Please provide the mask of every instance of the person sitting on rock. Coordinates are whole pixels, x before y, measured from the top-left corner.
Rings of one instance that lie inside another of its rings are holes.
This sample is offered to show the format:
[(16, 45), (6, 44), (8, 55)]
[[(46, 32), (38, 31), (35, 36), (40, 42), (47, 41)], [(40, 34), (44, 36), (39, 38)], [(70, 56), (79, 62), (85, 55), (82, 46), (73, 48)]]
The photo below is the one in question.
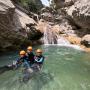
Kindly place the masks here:
[(35, 54), (34, 56), (33, 50), (31, 46), (30, 45), (27, 49), (27, 57), (28, 57), (31, 64), (32, 66), (34, 63), (34, 58)]
[(17, 59), (16, 64), (16, 68), (20, 67), (21, 66), (22, 66), (27, 69), (28, 68), (30, 68), (31, 64), (30, 65), (29, 58), (27, 56), (25, 51), (23, 50), (21, 51), (20, 52), (20, 57)]

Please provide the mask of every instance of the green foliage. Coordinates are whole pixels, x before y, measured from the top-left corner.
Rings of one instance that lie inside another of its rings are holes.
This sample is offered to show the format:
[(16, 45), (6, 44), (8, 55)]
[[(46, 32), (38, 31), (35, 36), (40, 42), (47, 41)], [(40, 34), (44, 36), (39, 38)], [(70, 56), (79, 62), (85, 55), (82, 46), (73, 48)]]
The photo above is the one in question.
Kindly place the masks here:
[(28, 4), (29, 0), (20, 0), (22, 5), (26, 7)]
[(22, 6), (31, 11), (37, 13), (43, 6), (40, 0), (20, 0), (20, 2), (22, 5)]

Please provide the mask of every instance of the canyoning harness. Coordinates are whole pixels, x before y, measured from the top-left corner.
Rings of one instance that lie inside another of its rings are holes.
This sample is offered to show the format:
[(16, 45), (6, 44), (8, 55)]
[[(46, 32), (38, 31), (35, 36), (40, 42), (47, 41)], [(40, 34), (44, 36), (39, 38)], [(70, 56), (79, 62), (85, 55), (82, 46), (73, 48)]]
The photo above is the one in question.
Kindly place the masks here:
[(35, 56), (34, 59), (35, 59), (35, 63), (39, 64), (43, 64), (44, 60), (45, 57), (41, 55), (42, 56)]

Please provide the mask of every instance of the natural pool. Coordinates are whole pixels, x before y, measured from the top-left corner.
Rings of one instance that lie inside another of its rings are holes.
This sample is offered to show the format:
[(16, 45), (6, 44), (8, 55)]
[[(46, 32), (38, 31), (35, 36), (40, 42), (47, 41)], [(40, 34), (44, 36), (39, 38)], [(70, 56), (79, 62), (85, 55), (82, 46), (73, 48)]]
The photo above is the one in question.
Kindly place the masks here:
[[(43, 45), (42, 46), (34, 47), (37, 48), (39, 47), (43, 49), (46, 59), (42, 72), (38, 75), (33, 77), (29, 82), (25, 84), (26, 83), (21, 83), (19, 82), (19, 78), (21, 75), (20, 71), (8, 71), (0, 75), (0, 90), (90, 90), (90, 53), (86, 53), (72, 48), (67, 47), (55, 46), (51, 45), (47, 46)], [(6, 64), (10, 63), (18, 57), (18, 53), (16, 52), (11, 52), (4, 55), (0, 56), (0, 66), (2, 66)]]

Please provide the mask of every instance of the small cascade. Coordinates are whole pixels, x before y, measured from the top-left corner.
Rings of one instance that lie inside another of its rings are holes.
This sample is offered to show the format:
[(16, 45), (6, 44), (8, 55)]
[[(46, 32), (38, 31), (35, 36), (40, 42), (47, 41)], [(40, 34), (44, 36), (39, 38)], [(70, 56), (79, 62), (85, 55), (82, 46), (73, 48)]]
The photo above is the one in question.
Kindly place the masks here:
[(52, 26), (50, 25), (46, 25), (48, 26), (45, 26), (44, 30), (44, 34), (43, 41), (45, 45), (56, 45), (68, 47), (74, 48), (79, 50), (83, 50), (79, 47), (81, 46), (71, 44), (67, 39), (62, 36), (59, 36), (54, 33), (52, 29)]
[(44, 29), (44, 37), (43, 38), (44, 44), (57, 44), (66, 45), (70, 45), (70, 42), (66, 39), (63, 37), (61, 37), (57, 35), (53, 32), (52, 27), (51, 25), (47, 25)]
[(44, 34), (44, 36), (43, 41), (44, 39), (44, 44), (56, 44), (57, 42), (56, 37), (52, 30), (52, 26), (48, 25), (45, 27)]

